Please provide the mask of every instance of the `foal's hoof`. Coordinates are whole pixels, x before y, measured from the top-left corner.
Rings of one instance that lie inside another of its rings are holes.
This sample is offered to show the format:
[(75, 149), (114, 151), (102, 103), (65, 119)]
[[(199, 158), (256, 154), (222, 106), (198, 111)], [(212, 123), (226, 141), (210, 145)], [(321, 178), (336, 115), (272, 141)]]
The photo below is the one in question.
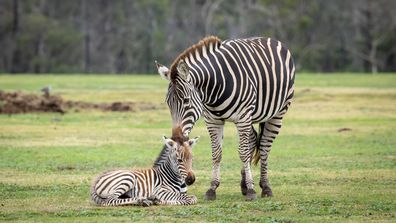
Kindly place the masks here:
[(246, 198), (247, 201), (252, 201), (257, 199), (256, 193), (254, 189), (247, 189)]
[(154, 203), (152, 201), (147, 199), (144, 199), (140, 201), (140, 205), (144, 207), (148, 207), (152, 205)]
[(197, 197), (193, 195), (189, 196), (187, 198), (188, 203), (187, 201), (188, 206), (189, 205), (196, 204), (197, 202)]
[(160, 203), (160, 198), (159, 200), (156, 196), (152, 195), (153, 196), (148, 197), (149, 202), (150, 201), (155, 205), (161, 204)]
[(210, 189), (206, 192), (205, 196), (205, 200), (215, 200), (216, 198), (216, 191), (212, 189)]
[(268, 186), (264, 186), (262, 189), (261, 197), (272, 197), (273, 195), (271, 188)]

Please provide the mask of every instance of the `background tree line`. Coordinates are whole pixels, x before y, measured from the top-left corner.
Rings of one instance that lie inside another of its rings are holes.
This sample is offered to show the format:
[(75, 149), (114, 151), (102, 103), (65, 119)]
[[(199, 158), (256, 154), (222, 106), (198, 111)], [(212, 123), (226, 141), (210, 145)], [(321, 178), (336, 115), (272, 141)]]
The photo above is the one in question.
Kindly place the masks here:
[(240, 37), (261, 36), (273, 37), (282, 41), (291, 49), (300, 71), (325, 72), (343, 71), (364, 72), (396, 72), (396, 1), (392, 0), (260, 0), (195, 0), (191, 1), (179, 0), (47, 0), (0, 0), (0, 73), (150, 73), (155, 72), (154, 59), (168, 65), (183, 50), (205, 36), (212, 34), (224, 39)]

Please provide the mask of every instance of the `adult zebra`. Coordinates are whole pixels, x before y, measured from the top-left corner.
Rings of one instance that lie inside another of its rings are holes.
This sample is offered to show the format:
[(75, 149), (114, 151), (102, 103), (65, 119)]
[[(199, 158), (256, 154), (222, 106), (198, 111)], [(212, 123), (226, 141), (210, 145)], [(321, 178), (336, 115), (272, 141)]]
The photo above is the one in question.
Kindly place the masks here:
[[(216, 198), (216, 190), (220, 183), (220, 163), (222, 156), (222, 150), (223, 128), (225, 121), (235, 122), (239, 137), (239, 156), (243, 163), (242, 172), (241, 189), (247, 200), (256, 200), (256, 193), (253, 188), (253, 181), (250, 166), (255, 150), (255, 164), (261, 159), (260, 184), (262, 191), (261, 196), (272, 196), (272, 191), (269, 185), (267, 173), (267, 158), (273, 141), (279, 132), (282, 124), (282, 119), (289, 107), (294, 93), (294, 78), (295, 66), (290, 52), (281, 42), (268, 38), (257, 37), (255, 38), (226, 40), (222, 42), (219, 38), (211, 36), (205, 38), (196, 44), (188, 48), (175, 59), (170, 69), (156, 62), (159, 74), (166, 79), (170, 81), (166, 99), (172, 116), (174, 129), (181, 129), (184, 136), (188, 136), (195, 123), (203, 113), (212, 144), (212, 175), (211, 186), (205, 195), (205, 199), (212, 200)], [(254, 130), (253, 123), (259, 123), (259, 134)]]

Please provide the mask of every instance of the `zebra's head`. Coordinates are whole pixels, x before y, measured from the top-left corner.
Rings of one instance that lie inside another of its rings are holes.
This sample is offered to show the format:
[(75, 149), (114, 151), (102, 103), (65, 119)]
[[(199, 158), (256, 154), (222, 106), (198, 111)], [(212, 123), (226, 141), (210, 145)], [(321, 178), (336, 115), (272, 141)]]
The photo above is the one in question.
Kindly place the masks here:
[(166, 97), (166, 101), (170, 110), (173, 122), (173, 128), (182, 128), (182, 133), (184, 137), (188, 137), (196, 121), (200, 118), (203, 108), (202, 101), (199, 93), (193, 83), (193, 79), (188, 65), (182, 58), (175, 64), (173, 64), (170, 70), (166, 67), (156, 62), (156, 64), (159, 74), (165, 79), (169, 81), (169, 85), (168, 90)]
[(186, 141), (181, 144), (171, 139), (164, 136), (163, 138), (165, 143), (169, 150), (169, 158), (172, 168), (175, 172), (179, 173), (181, 177), (185, 184), (189, 185), (193, 184), (195, 180), (195, 176), (192, 169), (192, 148), (196, 143), (198, 141), (199, 137)]

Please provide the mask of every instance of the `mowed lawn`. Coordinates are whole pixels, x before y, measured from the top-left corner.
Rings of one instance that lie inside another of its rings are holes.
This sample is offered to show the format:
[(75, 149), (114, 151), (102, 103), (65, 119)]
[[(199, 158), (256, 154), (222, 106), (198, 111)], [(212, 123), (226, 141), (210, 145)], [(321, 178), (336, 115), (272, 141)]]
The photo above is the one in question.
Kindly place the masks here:
[[(241, 164), (237, 151), (238, 143), (235, 126), (231, 123), (226, 124), (221, 175), (221, 184), (217, 191), (217, 200), (208, 202), (202, 198), (210, 184), (211, 168), (211, 151), (208, 133), (202, 120), (197, 123), (190, 136), (202, 136), (194, 150), (194, 169), (197, 178), (195, 184), (189, 187), (189, 193), (198, 196), (198, 205), (188, 206), (155, 206), (147, 208), (130, 206), (126, 207), (104, 208), (95, 206), (90, 199), (90, 186), (96, 176), (106, 170), (150, 167), (162, 147), (161, 135), (171, 135), (170, 114), (164, 100), (168, 84), (157, 75), (116, 76), (112, 75), (0, 75), (0, 90), (39, 93), (41, 87), (51, 84), (54, 94), (60, 94), (64, 99), (94, 102), (113, 102), (117, 101), (148, 102), (157, 105), (157, 109), (131, 112), (71, 111), (63, 115), (52, 113), (42, 113), (11, 115), (0, 115), (0, 221), (23, 222), (236, 222), (396, 222), (396, 75), (336, 74), (297, 74), (295, 99), (286, 117), (280, 134), (273, 145), (269, 160), (269, 176), (274, 194), (273, 198), (261, 198), (248, 203), (241, 194), (239, 186)], [(253, 167), (256, 192), (261, 193), (258, 183), (259, 167)]]

